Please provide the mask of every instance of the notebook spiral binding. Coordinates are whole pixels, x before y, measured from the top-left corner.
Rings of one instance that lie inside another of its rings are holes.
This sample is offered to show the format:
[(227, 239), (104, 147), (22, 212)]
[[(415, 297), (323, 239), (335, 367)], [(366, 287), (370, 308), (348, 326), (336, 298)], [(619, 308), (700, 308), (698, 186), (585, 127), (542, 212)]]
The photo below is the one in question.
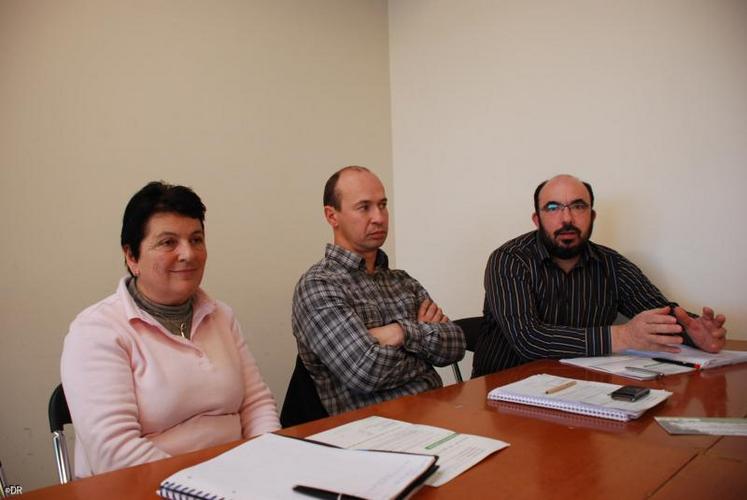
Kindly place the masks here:
[(172, 482), (165, 482), (160, 485), (157, 495), (174, 500), (225, 500), (225, 498), (216, 495), (212, 495), (206, 492)]

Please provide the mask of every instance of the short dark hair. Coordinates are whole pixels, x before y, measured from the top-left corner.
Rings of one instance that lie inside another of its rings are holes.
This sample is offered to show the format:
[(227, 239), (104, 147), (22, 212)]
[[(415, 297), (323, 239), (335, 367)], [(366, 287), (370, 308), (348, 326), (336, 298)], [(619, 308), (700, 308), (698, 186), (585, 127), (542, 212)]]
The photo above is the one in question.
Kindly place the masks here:
[[(534, 192), (534, 203), (535, 213), (539, 213), (539, 195), (542, 189), (546, 184), (549, 180), (545, 180), (538, 185)], [(583, 181), (580, 182), (586, 187), (590, 197), (590, 204), (592, 208), (594, 205), (594, 195), (592, 187), (590, 183)]]
[(139, 259), (141, 241), (145, 238), (146, 225), (152, 216), (157, 213), (176, 213), (191, 218), (198, 219), (204, 230), (204, 219), (206, 208), (197, 194), (189, 188), (181, 185), (171, 185), (161, 181), (154, 181), (149, 183), (132, 196), (127, 205), (124, 212), (121, 233), (121, 245), (123, 249), (128, 248), (135, 259)]
[(340, 197), (339, 192), (337, 189), (337, 184), (342, 173), (348, 170), (352, 170), (362, 172), (370, 172), (370, 170), (365, 167), (352, 165), (344, 167), (332, 174), (325, 184), (323, 196), (323, 206), (332, 206), (336, 210), (340, 210)]

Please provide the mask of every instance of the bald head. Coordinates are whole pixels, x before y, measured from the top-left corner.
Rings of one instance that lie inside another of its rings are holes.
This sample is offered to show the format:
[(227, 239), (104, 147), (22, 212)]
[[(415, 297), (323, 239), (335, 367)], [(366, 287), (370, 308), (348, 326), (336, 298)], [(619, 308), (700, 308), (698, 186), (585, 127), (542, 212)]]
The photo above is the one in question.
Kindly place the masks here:
[(365, 167), (359, 166), (346, 166), (332, 174), (325, 184), (323, 195), (323, 206), (330, 206), (338, 210), (340, 209), (340, 202), (341, 196), (338, 187), (338, 183), (342, 175), (347, 172), (364, 172), (371, 173), (370, 170)]
[(589, 200), (588, 201), (593, 208), (594, 202), (594, 196), (592, 186), (587, 182), (581, 181), (576, 177), (566, 174), (560, 174), (539, 184), (535, 190), (534, 195), (534, 203), (535, 213), (539, 213), (540, 207), (545, 203), (539, 203), (544, 191), (552, 189), (554, 192), (556, 189), (573, 189), (574, 187), (583, 186), (588, 193)]

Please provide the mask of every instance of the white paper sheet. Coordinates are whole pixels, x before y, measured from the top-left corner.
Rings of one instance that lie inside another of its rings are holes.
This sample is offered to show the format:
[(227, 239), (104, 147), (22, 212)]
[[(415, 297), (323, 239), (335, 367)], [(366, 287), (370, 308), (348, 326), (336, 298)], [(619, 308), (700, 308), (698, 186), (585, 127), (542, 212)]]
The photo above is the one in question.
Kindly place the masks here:
[(658, 417), (654, 417), (660, 425), (671, 434), (696, 434), (726, 436), (747, 436), (747, 418), (702, 418), (680, 417)]
[(510, 445), (495, 439), (472, 435), (456, 433), (447, 429), (410, 423), (376, 416), (372, 416), (308, 437), (308, 439), (322, 442), (345, 448), (368, 449), (421, 453), (439, 456), (439, 470), (427, 480), (426, 484), (433, 486), (440, 486), (478, 463), (491, 454)]
[(681, 345), (679, 353), (672, 353), (652, 351), (646, 351), (628, 350), (623, 353), (644, 357), (669, 359), (693, 364), (703, 369), (714, 368), (719, 366), (723, 366), (740, 363), (747, 362), (747, 351), (737, 351), (723, 350), (717, 353), (709, 353), (689, 346)]
[(612, 355), (614, 356), (585, 357), (561, 359), (561, 363), (617, 375), (637, 380), (649, 380), (654, 379), (658, 376), (670, 375), (691, 372), (695, 370), (695, 368), (676, 365), (671, 363), (658, 362), (652, 359), (633, 355)]

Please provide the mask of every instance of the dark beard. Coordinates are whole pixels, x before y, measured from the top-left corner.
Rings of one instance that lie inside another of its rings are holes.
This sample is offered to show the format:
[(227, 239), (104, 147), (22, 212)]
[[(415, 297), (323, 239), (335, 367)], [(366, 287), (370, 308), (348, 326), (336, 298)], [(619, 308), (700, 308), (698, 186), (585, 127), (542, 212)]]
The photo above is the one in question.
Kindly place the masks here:
[[(586, 237), (581, 239), (580, 243), (576, 246), (568, 247), (558, 245), (550, 236), (540, 221), (539, 233), (541, 241), (551, 256), (563, 260), (575, 258), (583, 252), (593, 230), (593, 219), (589, 228), (589, 232)], [(580, 230), (571, 224), (564, 224), (564, 226), (556, 231), (556, 235), (564, 231), (573, 231), (580, 235)]]

